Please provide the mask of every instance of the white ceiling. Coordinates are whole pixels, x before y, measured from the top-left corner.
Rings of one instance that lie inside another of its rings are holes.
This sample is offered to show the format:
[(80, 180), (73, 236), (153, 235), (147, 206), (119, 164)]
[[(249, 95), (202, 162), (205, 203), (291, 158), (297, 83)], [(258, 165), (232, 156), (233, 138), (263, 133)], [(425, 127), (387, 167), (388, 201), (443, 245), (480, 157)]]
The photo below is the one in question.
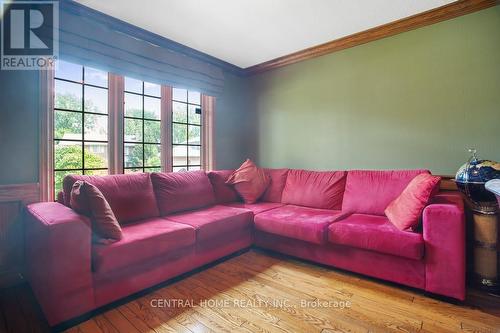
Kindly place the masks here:
[(454, 2), (449, 0), (211, 0), (142, 0), (77, 0), (77, 2), (215, 57), (240, 67), (244, 68), (355, 33)]

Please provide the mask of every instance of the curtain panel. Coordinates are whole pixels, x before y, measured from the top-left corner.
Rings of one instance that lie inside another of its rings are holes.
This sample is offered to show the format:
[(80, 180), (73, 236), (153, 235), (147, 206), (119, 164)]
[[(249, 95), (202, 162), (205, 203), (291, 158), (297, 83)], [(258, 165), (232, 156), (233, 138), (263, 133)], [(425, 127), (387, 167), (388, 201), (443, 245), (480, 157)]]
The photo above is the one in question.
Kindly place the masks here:
[(110, 17), (107, 21), (106, 16), (81, 5), (72, 2), (60, 1), (59, 38), (59, 51), (61, 59), (100, 69), (117, 74), (159, 84), (196, 90), (206, 94), (216, 96), (221, 93), (224, 83), (223, 69), (215, 65), (177, 51), (164, 45), (168, 40), (156, 35), (148, 33), (148, 39), (157, 38), (159, 44), (134, 36), (134, 30), (141, 31), (143, 30), (129, 24)]

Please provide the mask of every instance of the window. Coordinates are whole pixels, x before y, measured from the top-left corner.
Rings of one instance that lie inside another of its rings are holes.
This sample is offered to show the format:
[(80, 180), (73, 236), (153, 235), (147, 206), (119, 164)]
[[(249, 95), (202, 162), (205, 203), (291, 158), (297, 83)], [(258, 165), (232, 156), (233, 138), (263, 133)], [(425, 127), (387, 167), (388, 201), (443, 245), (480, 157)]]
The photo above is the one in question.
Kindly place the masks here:
[(124, 173), (139, 172), (161, 172), (161, 86), (129, 78), (125, 78), (124, 109)]
[(59, 61), (55, 71), (41, 71), (40, 78), (42, 86), (40, 99), (45, 106), (41, 113), (40, 179), (42, 200), (52, 200), (62, 188), (63, 178), (69, 174), (102, 175), (110, 173), (120, 173), (196, 170), (213, 168), (212, 125), (215, 98), (193, 91), (154, 84), (131, 78), (64, 61)]
[(190, 91), (183, 89), (173, 88), (172, 95), (172, 161), (173, 171), (201, 170), (201, 143), (202, 127), (201, 96), (199, 92)]
[(108, 174), (108, 77), (107, 73), (87, 67), (59, 61), (58, 68), (55, 73), (54, 92), (54, 131), (53, 135), (54, 153), (54, 189), (56, 193), (62, 189), (62, 180), (66, 174)]

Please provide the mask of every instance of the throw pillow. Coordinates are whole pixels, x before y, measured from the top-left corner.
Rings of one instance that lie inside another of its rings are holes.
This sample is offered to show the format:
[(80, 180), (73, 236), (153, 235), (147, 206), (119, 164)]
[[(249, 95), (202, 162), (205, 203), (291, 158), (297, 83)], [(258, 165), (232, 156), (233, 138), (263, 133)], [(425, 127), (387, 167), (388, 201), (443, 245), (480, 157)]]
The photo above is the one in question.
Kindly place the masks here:
[(233, 185), (236, 191), (241, 197), (245, 203), (250, 204), (255, 203), (264, 193), (269, 185), (270, 179), (265, 173), (263, 169), (259, 168), (248, 158), (237, 170), (235, 170), (227, 180), (225, 183)]
[(85, 181), (76, 181), (72, 189), (70, 201), (72, 209), (80, 213), (89, 216), (92, 222), (92, 229), (94, 234), (103, 239), (109, 239), (117, 241), (123, 238), (122, 230), (109, 204), (99, 189), (95, 186)]
[(421, 214), (433, 195), (435, 194), (439, 186), (441, 178), (425, 173), (423, 173), (418, 175), (412, 180), (410, 182), (400, 195), (389, 204), (385, 210), (385, 214), (389, 219), (399, 230), (406, 231), (412, 231), (416, 229), (419, 223)]

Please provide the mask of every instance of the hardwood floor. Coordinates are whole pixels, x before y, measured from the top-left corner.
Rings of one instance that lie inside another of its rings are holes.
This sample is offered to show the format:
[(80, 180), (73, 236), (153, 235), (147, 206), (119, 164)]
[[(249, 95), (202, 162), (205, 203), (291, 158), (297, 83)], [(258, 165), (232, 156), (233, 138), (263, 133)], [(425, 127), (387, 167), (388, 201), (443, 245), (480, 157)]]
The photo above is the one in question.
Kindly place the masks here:
[[(323, 332), (500, 332), (500, 300), (472, 290), (465, 304), (449, 302), (429, 297), (421, 292), (342, 271), (335, 270), (256, 250), (252, 250), (159, 289), (154, 289), (147, 294), (95, 316), (65, 331), (78, 333), (153, 332)], [(4, 304), (0, 303), (3, 320), (0, 316), (0, 331), (21, 332), (9, 330), (14, 324), (10, 323)], [(38, 316), (31, 314), (24, 321), (36, 321)], [(29, 331), (48, 332), (48, 327), (37, 328)]]

